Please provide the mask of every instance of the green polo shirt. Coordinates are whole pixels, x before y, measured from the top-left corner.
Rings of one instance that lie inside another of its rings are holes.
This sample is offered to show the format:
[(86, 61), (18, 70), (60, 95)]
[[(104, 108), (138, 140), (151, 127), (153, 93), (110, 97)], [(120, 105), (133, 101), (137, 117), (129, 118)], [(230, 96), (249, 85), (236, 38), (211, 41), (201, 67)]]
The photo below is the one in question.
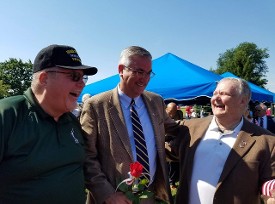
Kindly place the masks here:
[(85, 155), (84, 150), (84, 143), (80, 126), (78, 120), (70, 113), (63, 114), (57, 122), (41, 108), (36, 101), (30, 88), (23, 95), (11, 97), (0, 100), (0, 203), (11, 204), (85, 204), (85, 192), (83, 170), (83, 164)]

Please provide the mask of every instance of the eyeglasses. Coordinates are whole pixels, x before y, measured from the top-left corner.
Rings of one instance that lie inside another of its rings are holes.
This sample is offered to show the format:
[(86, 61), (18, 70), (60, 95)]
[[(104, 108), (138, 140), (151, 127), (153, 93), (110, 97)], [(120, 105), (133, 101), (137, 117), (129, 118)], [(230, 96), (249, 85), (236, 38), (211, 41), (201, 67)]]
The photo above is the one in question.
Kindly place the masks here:
[(88, 80), (88, 76), (86, 75), (82, 75), (81, 73), (72, 71), (73, 72), (69, 72), (55, 71), (47, 71), (47, 73), (58, 73), (70, 75), (68, 76), (70, 77), (72, 81), (77, 82), (82, 79), (85, 84)]
[(146, 72), (142, 70), (135, 69), (127, 66), (124, 66), (125, 68), (132, 72), (132, 75), (140, 77), (146, 77), (146, 78), (148, 77), (153, 78), (155, 75), (156, 74), (152, 71)]

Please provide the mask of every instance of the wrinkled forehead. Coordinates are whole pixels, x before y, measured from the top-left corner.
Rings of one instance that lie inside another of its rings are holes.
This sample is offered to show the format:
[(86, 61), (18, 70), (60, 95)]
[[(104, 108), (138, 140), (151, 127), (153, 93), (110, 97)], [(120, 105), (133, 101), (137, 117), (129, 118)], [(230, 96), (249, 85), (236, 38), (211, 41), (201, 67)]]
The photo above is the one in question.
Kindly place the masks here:
[(234, 94), (239, 94), (238, 88), (237, 84), (236, 84), (229, 80), (224, 80), (226, 81), (222, 81), (219, 83), (218, 84), (215, 90), (215, 92), (223, 92), (232, 94), (236, 95)]

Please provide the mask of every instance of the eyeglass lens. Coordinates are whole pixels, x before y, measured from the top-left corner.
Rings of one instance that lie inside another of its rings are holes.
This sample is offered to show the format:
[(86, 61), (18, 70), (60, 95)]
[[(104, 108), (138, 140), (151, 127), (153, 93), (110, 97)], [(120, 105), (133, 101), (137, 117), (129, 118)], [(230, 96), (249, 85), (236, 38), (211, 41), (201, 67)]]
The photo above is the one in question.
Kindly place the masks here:
[(124, 67), (131, 71), (133, 75), (138, 75), (140, 77), (149, 77), (151, 78), (156, 74), (152, 71), (146, 72), (141, 70), (137, 70), (127, 66)]
[(82, 77), (82, 74), (78, 72), (70, 72), (54, 71), (48, 71), (46, 72), (54, 73), (58, 73), (65, 74), (69, 75), (72, 81), (77, 82), (80, 80), (84, 80), (83, 81), (85, 84), (88, 80), (88, 76), (84, 75)]

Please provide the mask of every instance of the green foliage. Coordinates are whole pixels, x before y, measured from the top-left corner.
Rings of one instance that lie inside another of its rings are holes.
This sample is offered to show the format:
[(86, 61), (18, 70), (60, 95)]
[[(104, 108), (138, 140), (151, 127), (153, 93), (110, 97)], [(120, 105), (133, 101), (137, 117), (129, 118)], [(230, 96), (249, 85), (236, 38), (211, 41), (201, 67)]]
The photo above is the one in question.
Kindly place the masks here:
[(3, 98), (8, 96), (8, 91), (10, 87), (8, 86), (10, 85), (5, 85), (1, 79), (0, 81), (0, 98)]
[(267, 84), (268, 80), (264, 78), (266, 73), (268, 72), (268, 68), (266, 64), (265, 59), (269, 57), (268, 50), (267, 48), (262, 49), (258, 48), (256, 44), (247, 42), (239, 44), (236, 48), (228, 49), (225, 53), (221, 54), (217, 61), (217, 69), (212, 71), (218, 74), (221, 74), (226, 72), (230, 72), (239, 77), (255, 84), (262, 87)]
[(23, 94), (24, 91), (29, 87), (31, 83), (32, 71), (32, 64), (30, 60), (28, 62), (24, 62), (23, 63), (21, 59), (18, 60), (14, 58), (10, 58), (9, 60), (0, 63), (0, 98), (8, 97), (9, 96)]
[(145, 182), (143, 181), (147, 179), (142, 179), (144, 180), (140, 180), (138, 183), (134, 183), (129, 185), (125, 182), (120, 183), (118, 187), (118, 189), (122, 192), (127, 196), (129, 200), (131, 200), (133, 204), (139, 204), (141, 199), (143, 199), (150, 198), (154, 196), (154, 193), (148, 190), (146, 190), (145, 185), (150, 181)]

